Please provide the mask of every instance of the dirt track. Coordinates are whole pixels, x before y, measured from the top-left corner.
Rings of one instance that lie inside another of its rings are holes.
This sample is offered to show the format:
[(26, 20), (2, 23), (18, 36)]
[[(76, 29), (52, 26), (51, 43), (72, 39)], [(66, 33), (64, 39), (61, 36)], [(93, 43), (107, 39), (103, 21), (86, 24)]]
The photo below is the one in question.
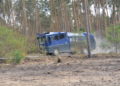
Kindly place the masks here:
[(86, 58), (82, 59), (78, 56), (66, 57), (62, 57), (62, 63), (56, 63), (56, 58), (54, 57), (50, 58), (52, 57), (39, 58), (38, 60), (28, 60), (22, 64), (15, 66), (1, 66), (0, 71), (0, 86), (120, 86), (120, 56), (107, 56), (101, 55), (99, 56), (93, 56), (93, 58)]

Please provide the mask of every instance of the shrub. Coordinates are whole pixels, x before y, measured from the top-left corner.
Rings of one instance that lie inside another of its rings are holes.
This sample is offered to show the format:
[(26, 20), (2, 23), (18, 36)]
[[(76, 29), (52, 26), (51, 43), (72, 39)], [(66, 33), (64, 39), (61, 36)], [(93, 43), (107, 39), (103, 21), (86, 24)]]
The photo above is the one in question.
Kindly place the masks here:
[(13, 57), (11, 61), (11, 62), (15, 64), (19, 64), (25, 57), (24, 53), (18, 50), (17, 50), (13, 52)]
[(114, 26), (108, 27), (107, 32), (107, 39), (112, 43), (119, 43), (120, 41), (120, 36), (119, 38), (120, 34), (120, 25), (118, 25)]
[(107, 39), (111, 42), (113, 47), (114, 47), (116, 54), (119, 50), (120, 52), (120, 25), (113, 25), (107, 29)]
[(0, 26), (0, 57), (4, 57), (9, 59), (10, 57), (10, 59), (13, 58), (13, 59), (16, 58), (16, 61), (14, 62), (19, 63), (20, 61), (23, 57), (23, 52), (24, 54), (27, 53), (27, 49), (26, 45), (27, 43), (27, 39), (22, 35), (18, 32), (17, 31), (13, 31), (12, 29), (2, 26)]

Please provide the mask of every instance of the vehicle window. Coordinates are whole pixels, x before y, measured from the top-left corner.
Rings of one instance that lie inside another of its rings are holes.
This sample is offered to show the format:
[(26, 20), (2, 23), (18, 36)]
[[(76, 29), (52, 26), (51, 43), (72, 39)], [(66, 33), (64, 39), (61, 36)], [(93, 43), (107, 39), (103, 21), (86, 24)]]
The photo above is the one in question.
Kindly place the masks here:
[(57, 34), (55, 37), (54, 35), (54, 40), (59, 40), (59, 36)]
[(51, 39), (52, 38), (48, 37), (48, 42), (51, 43)]
[(52, 42), (54, 40), (54, 36), (50, 36)]
[(66, 35), (62, 34), (60, 35), (60, 39), (62, 39), (66, 37), (64, 36)]
[(44, 43), (45, 43), (45, 37), (41, 37), (39, 40), (41, 44)]

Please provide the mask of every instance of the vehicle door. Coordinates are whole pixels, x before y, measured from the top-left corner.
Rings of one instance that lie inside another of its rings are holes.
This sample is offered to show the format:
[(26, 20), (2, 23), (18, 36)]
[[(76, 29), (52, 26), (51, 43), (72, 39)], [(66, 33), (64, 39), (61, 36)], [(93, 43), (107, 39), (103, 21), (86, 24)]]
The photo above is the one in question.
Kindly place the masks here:
[(70, 46), (69, 39), (66, 34), (67, 33), (59, 33), (61, 34), (56, 34), (53, 39), (53, 42), (52, 42), (54, 46), (53, 45), (53, 49), (56, 49), (60, 51), (58, 52), (69, 52), (70, 50)]

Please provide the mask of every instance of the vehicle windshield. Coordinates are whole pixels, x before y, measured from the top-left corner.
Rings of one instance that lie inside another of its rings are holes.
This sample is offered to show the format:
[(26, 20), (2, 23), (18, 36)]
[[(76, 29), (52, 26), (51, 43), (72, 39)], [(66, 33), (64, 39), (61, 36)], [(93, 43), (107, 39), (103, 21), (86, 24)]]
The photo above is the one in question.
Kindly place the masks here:
[(45, 36), (41, 37), (39, 39), (40, 44), (44, 44), (46, 40)]

